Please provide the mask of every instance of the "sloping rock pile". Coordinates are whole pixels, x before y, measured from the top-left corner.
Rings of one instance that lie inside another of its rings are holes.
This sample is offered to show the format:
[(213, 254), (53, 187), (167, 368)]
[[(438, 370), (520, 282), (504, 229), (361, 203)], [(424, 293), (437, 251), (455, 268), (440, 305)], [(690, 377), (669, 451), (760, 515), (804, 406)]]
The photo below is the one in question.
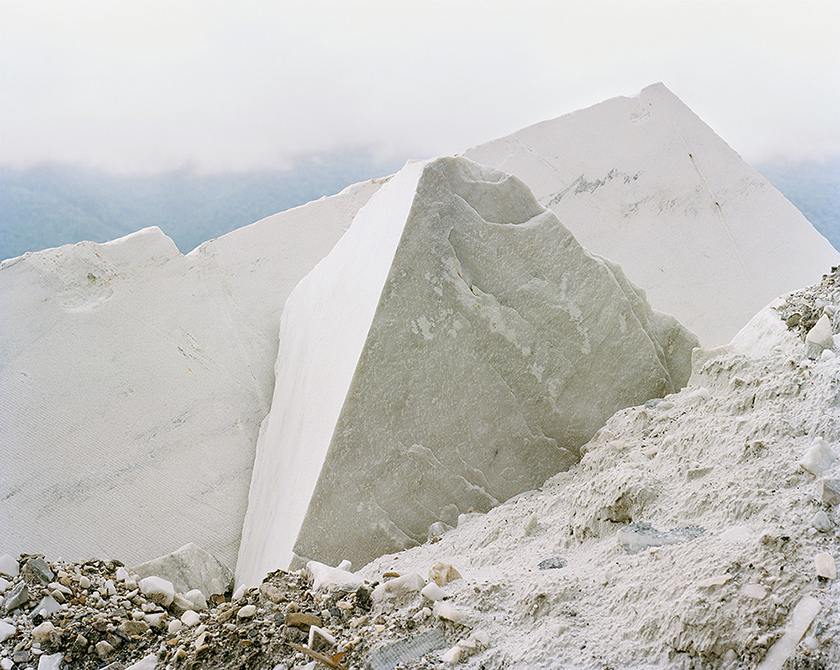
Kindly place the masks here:
[[(0, 562), (1, 579), (0, 666), (5, 670), (32, 668), (43, 670), (132, 670), (214, 668), (312, 668), (318, 657), (324, 661), (319, 667), (389, 669), (395, 667), (434, 667), (440, 660), (441, 650), (457, 649), (460, 657), (488, 645), (489, 637), (466, 629), (458, 611), (442, 599), (446, 582), (460, 576), (452, 566), (439, 564), (428, 581), (416, 574), (385, 573), (382, 582), (367, 583), (348, 572), (313, 563), (309, 571), (271, 573), (259, 587), (206, 598), (200, 592), (174, 593), (169, 582), (156, 577), (144, 578), (125, 569), (119, 561), (47, 562), (42, 555), (22, 555), (18, 561), (7, 555)], [(327, 581), (316, 570), (329, 572)]]

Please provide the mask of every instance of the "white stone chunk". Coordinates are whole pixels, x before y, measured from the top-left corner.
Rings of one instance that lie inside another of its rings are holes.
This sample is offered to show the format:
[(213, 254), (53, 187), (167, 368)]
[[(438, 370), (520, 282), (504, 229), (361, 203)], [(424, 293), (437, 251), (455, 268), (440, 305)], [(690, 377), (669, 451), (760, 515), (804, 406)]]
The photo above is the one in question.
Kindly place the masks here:
[(316, 636), (320, 637), (332, 646), (336, 645), (336, 639), (333, 635), (323, 628), (314, 625), (310, 627), (308, 642), (308, 646), (310, 649), (314, 649), (315, 639)]
[(16, 633), (17, 629), (14, 625), (5, 621), (0, 620), (0, 643), (4, 642)]
[(185, 626), (190, 627), (197, 625), (200, 621), (200, 615), (193, 610), (187, 610), (181, 615), (180, 620)]
[(313, 582), (313, 589), (318, 590), (325, 589), (329, 590), (346, 591), (354, 591), (360, 587), (363, 583), (363, 579), (344, 569), (332, 567), (316, 561), (309, 561), (306, 565), (306, 569)]
[(761, 663), (757, 666), (755, 670), (780, 670), (787, 659), (794, 651), (810, 625), (820, 610), (821, 606), (820, 601), (811, 596), (805, 596), (799, 602), (794, 609), (783, 635), (768, 651)]
[(422, 576), (416, 573), (409, 573), (384, 582), (376, 587), (372, 593), (373, 600), (381, 600), (385, 598), (389, 598), (402, 597), (409, 594), (419, 592), (425, 587), (426, 583)]
[(155, 628), (159, 628), (162, 624), (166, 617), (166, 612), (159, 612), (157, 613), (152, 613), (144, 615), (143, 620), (150, 626)]
[(244, 597), (248, 590), (247, 585), (241, 583), (232, 594), (232, 601), (237, 601)]
[(168, 633), (171, 635), (175, 634), (181, 630), (184, 626), (183, 622), (179, 619), (173, 619), (168, 625)]
[(0, 573), (12, 578), (18, 576), (19, 572), (19, 562), (7, 553), (0, 558)]
[(833, 333), (830, 319), (824, 314), (819, 319), (813, 327), (809, 331), (806, 336), (806, 341), (814, 344), (818, 346), (822, 349), (831, 349), (834, 345)]
[(832, 555), (825, 552), (821, 552), (816, 555), (814, 560), (817, 576), (832, 580), (837, 578), (836, 564)]
[(459, 645), (455, 645), (441, 655), (441, 661), (448, 664), (453, 665), (457, 664), (460, 660), (463, 652), (463, 648)]
[(245, 619), (252, 618), (256, 613), (256, 605), (250, 604), (244, 606), (237, 611), (237, 617), (241, 619)]
[(192, 589), (184, 594), (185, 598), (192, 603), (193, 607), (196, 611), (201, 611), (206, 609), (207, 607), (206, 597), (202, 591), (198, 589)]
[(445, 591), (432, 581), (421, 590), (421, 595), (422, 595), (429, 600), (434, 601), (442, 600), (447, 595)]
[(819, 436), (798, 463), (802, 468), (817, 476), (826, 470), (829, 469), (836, 458), (834, 451), (829, 443)]
[(42, 644), (50, 639), (50, 634), (55, 630), (55, 626), (50, 621), (46, 621), (36, 626), (32, 631), (32, 639), (34, 643)]
[(225, 594), (232, 577), (232, 572), (210, 553), (193, 543), (188, 543), (175, 551), (134, 567), (131, 571), (142, 577), (153, 576), (161, 577), (171, 582), (176, 591), (183, 593), (193, 589), (199, 589), (208, 597), (215, 594)]
[(130, 579), (130, 575), (128, 570), (125, 567), (121, 566), (117, 568), (115, 576), (118, 582), (125, 582)]
[(59, 670), (63, 657), (63, 653), (56, 653), (47, 655), (45, 654), (40, 656), (38, 662), (37, 670)]
[(174, 598), (175, 590), (171, 582), (157, 576), (150, 576), (140, 580), (139, 585), (140, 590), (146, 598), (156, 603), (165, 607), (171, 604)]
[(541, 485), (547, 477), (576, 463), (579, 448), (617, 409), (671, 393), (687, 381), (695, 338), (670, 317), (654, 313), (616, 265), (588, 254), (519, 180), (459, 157), (409, 164), (367, 203), (336, 247), (294, 290), (284, 306), (273, 409), (260, 433), (236, 579), (256, 585), (269, 570), (291, 564), (294, 556), (333, 564), (346, 557), (358, 566), (380, 555), (426, 542), (429, 525), (438, 522), (455, 525), (460, 512), (488, 510), (500, 501)]
[(439, 561), (435, 561), (430, 567), (429, 572), (429, 578), (439, 586), (443, 586), (462, 577), (459, 571), (450, 564)]
[(150, 654), (124, 669), (127, 670), (154, 670), (157, 663), (157, 656), (154, 654)]
[(8, 588), (10, 587), (11, 583), (12, 582), (10, 582), (4, 578), (0, 577), (0, 594), (1, 594), (5, 593)]
[(9, 658), (2, 658), (0, 661), (0, 667), (3, 670), (11, 670), (14, 666), (14, 662)]
[(433, 611), (434, 615), (441, 619), (445, 619), (456, 623), (460, 623), (464, 617), (463, 613), (450, 603), (446, 601), (438, 601), (434, 603)]

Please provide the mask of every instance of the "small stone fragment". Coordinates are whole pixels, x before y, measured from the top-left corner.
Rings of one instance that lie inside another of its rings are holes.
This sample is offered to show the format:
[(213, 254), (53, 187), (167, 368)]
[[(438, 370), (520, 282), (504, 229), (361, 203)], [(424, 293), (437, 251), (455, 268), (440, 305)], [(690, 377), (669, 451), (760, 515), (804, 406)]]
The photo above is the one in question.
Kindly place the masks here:
[(3, 642), (16, 634), (17, 628), (13, 625), (5, 621), (0, 620), (0, 643)]
[(259, 591), (263, 598), (275, 604), (282, 602), (286, 599), (283, 595), (282, 591), (273, 585), (267, 582), (263, 582), (259, 587)]
[(566, 567), (567, 563), (566, 559), (558, 556), (545, 559), (538, 564), (538, 568), (541, 570), (558, 569)]
[(431, 582), (421, 589), (421, 595), (431, 601), (436, 601), (441, 600), (446, 597), (446, 593), (443, 589), (433, 582)]
[(19, 562), (7, 553), (0, 558), (0, 573), (13, 578), (19, 575)]
[(172, 583), (159, 577), (151, 576), (140, 580), (139, 587), (144, 596), (155, 603), (166, 607), (170, 605), (174, 599), (175, 591)]
[(823, 503), (834, 506), (840, 504), (840, 479), (824, 479), (820, 481), (821, 487), (821, 499)]
[(832, 448), (828, 442), (819, 436), (812, 446), (798, 463), (802, 468), (818, 476), (824, 471), (830, 468), (836, 457)]
[(95, 647), (97, 655), (101, 658), (104, 659), (111, 655), (114, 651), (114, 647), (106, 641), (103, 640), (96, 643)]
[(199, 623), (200, 619), (200, 615), (193, 610), (187, 610), (181, 615), (180, 620), (185, 626), (190, 627), (195, 625)]
[(429, 573), (429, 577), (439, 586), (443, 586), (450, 582), (461, 578), (461, 574), (451, 565), (446, 563), (435, 561), (430, 568)]
[(825, 512), (821, 510), (815, 514), (811, 522), (811, 526), (820, 532), (827, 533), (831, 531), (834, 527), (834, 524)]
[(192, 609), (199, 611), (204, 611), (207, 607), (206, 597), (200, 589), (193, 589), (184, 594), (184, 596), (188, 601), (192, 603)]
[(37, 670), (59, 670), (61, 664), (63, 659), (63, 654), (61, 653), (47, 655), (45, 654), (40, 656), (37, 668)]
[(4, 608), (7, 613), (12, 611), (29, 601), (29, 593), (28, 588), (25, 582), (22, 581), (8, 591), (4, 601)]
[(150, 626), (145, 620), (134, 620), (132, 621), (126, 621), (119, 625), (119, 629), (129, 637), (142, 636), (149, 630)]
[(711, 577), (700, 581), (697, 585), (701, 588), (709, 588), (722, 585), (726, 583), (732, 579), (731, 575), (725, 574)]
[(246, 619), (254, 617), (256, 613), (256, 606), (252, 604), (244, 606), (238, 610), (237, 615), (238, 619)]
[(11, 582), (10, 582), (4, 578), (0, 577), (0, 594), (3, 594), (8, 589), (11, 584)]
[(166, 617), (166, 612), (160, 612), (158, 613), (153, 613), (144, 615), (143, 619), (150, 627), (157, 628), (161, 627)]
[(51, 595), (47, 595), (42, 599), (34, 609), (34, 612), (39, 614), (45, 618), (51, 616), (60, 610), (61, 606), (57, 600)]
[(175, 593), (172, 602), (169, 606), (169, 609), (175, 617), (179, 617), (188, 610), (194, 609), (192, 602), (183, 595), (179, 593)]
[(116, 577), (117, 581), (121, 582), (125, 582), (130, 579), (130, 575), (127, 569), (121, 566), (117, 569), (116, 573)]
[(460, 660), (462, 653), (462, 649), (459, 645), (455, 645), (441, 655), (441, 661), (448, 664), (453, 665), (457, 664)]
[(78, 583), (81, 589), (86, 589), (90, 588), (91, 584), (90, 580), (87, 576), (83, 575), (79, 577)]
[(316, 615), (308, 614), (297, 612), (290, 612), (285, 615), (284, 623), (288, 627), (296, 627), (307, 631), (311, 625), (322, 626), (322, 619)]
[(33, 584), (39, 583), (43, 585), (47, 585), (53, 580), (55, 575), (43, 557), (31, 557), (24, 562), (21, 572), (22, 576), (28, 583)]
[(806, 337), (807, 356), (813, 359), (820, 355), (822, 351), (833, 347), (834, 343), (831, 322), (827, 315), (823, 314), (816, 323), (809, 331)]
[(817, 574), (820, 577), (831, 580), (836, 579), (837, 575), (835, 560), (831, 555), (825, 552), (821, 552), (816, 555), (814, 560)]
[(421, 591), (425, 585), (425, 581), (418, 573), (410, 573), (381, 584), (375, 588), (372, 594), (373, 600), (380, 600), (387, 598), (401, 597), (413, 593)]
[(452, 604), (446, 601), (437, 601), (434, 605), (433, 612), (438, 618), (445, 619), (453, 622), (454, 623), (460, 623), (463, 619), (463, 614)]
[(175, 634), (182, 629), (184, 625), (180, 619), (173, 619), (168, 625), (168, 633), (171, 635)]
[(42, 644), (50, 639), (50, 635), (55, 629), (54, 625), (49, 621), (45, 621), (32, 630), (32, 641), (38, 644)]
[(10, 670), (14, 667), (14, 663), (11, 659), (7, 658), (2, 658), (0, 661), (0, 667), (3, 670)]

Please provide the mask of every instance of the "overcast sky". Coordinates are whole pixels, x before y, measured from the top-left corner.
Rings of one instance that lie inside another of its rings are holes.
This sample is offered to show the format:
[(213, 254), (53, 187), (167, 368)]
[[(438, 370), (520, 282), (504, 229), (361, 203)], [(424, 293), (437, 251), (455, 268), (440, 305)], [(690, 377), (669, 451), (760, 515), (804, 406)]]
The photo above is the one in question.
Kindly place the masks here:
[(821, 158), (840, 153), (840, 1), (720, 2), (697, 0), (594, 2), (495, 0), (282, 2), (184, 1), (0, 0), (0, 164), (25, 167), (44, 161), (75, 163), (125, 172), (146, 172), (187, 167), (204, 173), (283, 167), (294, 156), (365, 147), (388, 159), (448, 154), (617, 95), (631, 95), (650, 83), (662, 81), (752, 164), (774, 157)]

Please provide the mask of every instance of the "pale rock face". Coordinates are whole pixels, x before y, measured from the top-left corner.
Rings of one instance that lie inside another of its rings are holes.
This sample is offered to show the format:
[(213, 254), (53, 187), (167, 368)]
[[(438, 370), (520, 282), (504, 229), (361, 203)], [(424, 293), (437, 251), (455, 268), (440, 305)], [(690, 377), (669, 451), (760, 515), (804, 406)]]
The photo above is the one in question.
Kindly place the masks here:
[(669, 393), (686, 382), (695, 338), (672, 318), (653, 312), (616, 266), (586, 253), (551, 212), (542, 208), (519, 180), (461, 158), (406, 165), (358, 214), (346, 236), (288, 298), (283, 316), (273, 409), (261, 431), (237, 571), (237, 582), (257, 583), (267, 571), (289, 565), (293, 555), (334, 564), (346, 557), (358, 566), (383, 553), (422, 543), (432, 522), (456, 523), (460, 513), (484, 511), (576, 462), (578, 449), (616, 409)]
[(141, 577), (157, 576), (170, 581), (177, 592), (182, 593), (197, 589), (206, 597), (216, 594), (224, 594), (232, 578), (232, 572), (217, 560), (213, 555), (190, 542), (176, 551), (134, 567), (131, 571)]
[(524, 129), (465, 151), (464, 156), (518, 176), (531, 188), (540, 203), (552, 209), (585, 248), (619, 263), (631, 281), (644, 289), (653, 308), (673, 315), (698, 336), (704, 346), (727, 343), (748, 320), (775, 297), (818, 281), (822, 273), (840, 262), (840, 254), (813, 227), (802, 214), (662, 84), (654, 84), (633, 97), (619, 97)]
[(143, 562), (192, 541), (202, 545), (232, 569), (238, 548), (259, 425), (270, 408), (280, 311), (293, 286), (331, 249), (380, 182), (370, 182), (346, 189), (343, 193), (274, 216), (204, 244), (185, 256), (155, 227), (106, 244), (81, 243), (29, 254), (0, 263), (0, 447), (3, 458), (0, 479), (2, 550), (16, 555), (37, 546), (38, 551), (71, 559), (114, 555), (129, 563)]

